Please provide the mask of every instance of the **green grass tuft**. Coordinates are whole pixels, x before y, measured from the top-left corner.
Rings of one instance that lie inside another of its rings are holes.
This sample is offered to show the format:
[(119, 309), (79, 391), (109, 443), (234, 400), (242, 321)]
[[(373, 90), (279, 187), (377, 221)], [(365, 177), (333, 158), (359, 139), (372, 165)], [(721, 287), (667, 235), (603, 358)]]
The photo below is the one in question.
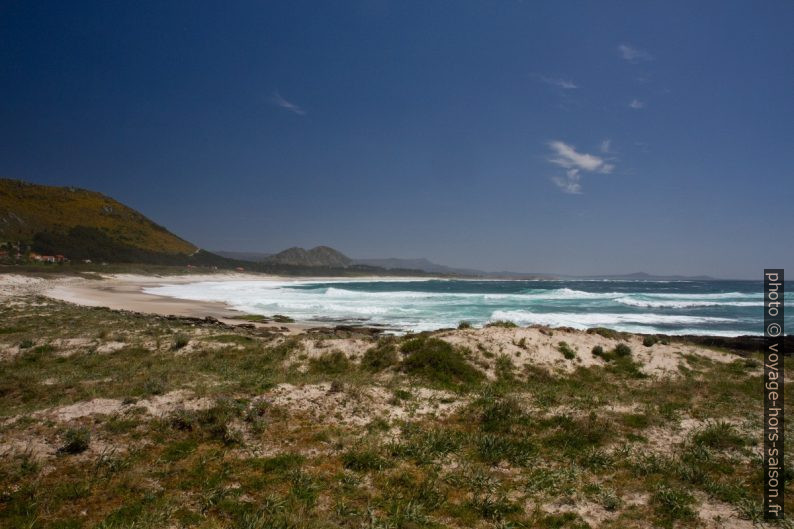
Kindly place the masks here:
[(662, 521), (671, 526), (675, 521), (692, 519), (696, 516), (693, 507), (696, 499), (688, 492), (682, 489), (672, 487), (665, 485), (659, 485), (651, 498), (651, 502), (657, 515)]
[(190, 340), (189, 337), (183, 334), (179, 334), (174, 337), (172, 345), (172, 350), (178, 350), (183, 348), (187, 346)]
[(376, 451), (368, 448), (365, 449), (351, 450), (342, 455), (342, 460), (343, 466), (348, 469), (360, 472), (364, 472), (376, 470), (381, 470), (391, 465)]
[(361, 362), (361, 366), (369, 371), (378, 372), (393, 366), (398, 363), (397, 347), (393, 340), (389, 339), (385, 339), (380, 341), (377, 345), (367, 350), (363, 356)]
[(87, 450), (90, 444), (91, 434), (86, 428), (81, 427), (77, 428), (70, 428), (64, 431), (62, 435), (63, 444), (61, 446), (58, 450), (59, 453), (68, 454), (78, 454)]
[(351, 364), (348, 358), (340, 351), (333, 351), (316, 358), (312, 358), (309, 362), (311, 371), (316, 373), (327, 374), (341, 374), (351, 370)]
[(468, 363), (461, 352), (450, 344), (442, 340), (435, 338), (417, 337), (402, 343), (401, 351), (407, 355), (402, 364), (402, 369), (407, 373), (418, 376), (447, 387), (456, 387), (475, 384), (484, 378), (483, 374)]
[(564, 341), (558, 342), (558, 349), (563, 355), (565, 359), (571, 360), (576, 358), (576, 352)]
[(657, 336), (653, 335), (648, 335), (643, 338), (643, 345), (646, 347), (651, 347), (657, 343), (659, 342), (659, 338)]
[(740, 448), (749, 444), (750, 440), (741, 434), (734, 425), (724, 421), (717, 421), (709, 424), (693, 434), (692, 440), (695, 445), (721, 450), (736, 448)]
[(508, 320), (496, 320), (486, 324), (486, 327), (491, 327), (512, 328), (517, 328), (518, 326), (516, 323)]

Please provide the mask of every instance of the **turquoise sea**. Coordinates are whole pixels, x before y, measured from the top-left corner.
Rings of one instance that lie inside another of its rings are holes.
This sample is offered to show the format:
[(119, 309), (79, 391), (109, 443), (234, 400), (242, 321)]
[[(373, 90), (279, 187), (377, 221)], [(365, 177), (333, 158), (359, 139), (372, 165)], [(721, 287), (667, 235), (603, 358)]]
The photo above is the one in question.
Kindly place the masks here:
[[(373, 280), (343, 279), (339, 280), (249, 281), (207, 281), (185, 284), (165, 285), (147, 289), (149, 293), (195, 300), (222, 301), (242, 311), (266, 315), (281, 314), (300, 320), (378, 325), (401, 331), (417, 331), (456, 326), (460, 321), (467, 321), (477, 326), (496, 320), (509, 320), (521, 325), (536, 324), (573, 327), (582, 329), (599, 326), (625, 331), (647, 333), (723, 335), (763, 334), (763, 297), (761, 281), (659, 281), (575, 280), (553, 281), (451, 280), (385, 279)], [(787, 332), (794, 332), (794, 309), (786, 319)]]

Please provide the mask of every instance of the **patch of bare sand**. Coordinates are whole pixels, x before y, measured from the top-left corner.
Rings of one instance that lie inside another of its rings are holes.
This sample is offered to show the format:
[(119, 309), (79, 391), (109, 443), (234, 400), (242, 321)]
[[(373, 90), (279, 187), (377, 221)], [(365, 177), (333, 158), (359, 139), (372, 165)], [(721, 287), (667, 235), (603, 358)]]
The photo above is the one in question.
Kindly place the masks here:
[[(12, 434), (0, 440), (0, 458), (8, 458), (17, 456), (29, 457), (36, 461), (54, 458), (58, 453), (63, 441), (61, 437), (51, 434), (43, 435), (39, 432), (24, 431)], [(86, 450), (74, 456), (77, 460), (95, 460), (99, 457), (109, 457), (114, 454), (126, 452), (127, 447), (106, 440), (99, 436), (94, 434)], [(48, 474), (48, 467), (43, 467), (43, 472)]]
[[(521, 328), (493, 327), (449, 331), (439, 334), (440, 338), (454, 345), (463, 346), (473, 351), (477, 365), (484, 366), (489, 378), (495, 378), (493, 355), (507, 355), (517, 367), (535, 366), (545, 368), (552, 372), (570, 373), (580, 366), (586, 367), (605, 364), (604, 360), (592, 354), (592, 349), (598, 345), (608, 352), (622, 341), (631, 347), (633, 359), (640, 364), (640, 369), (646, 374), (656, 376), (673, 376), (679, 374), (679, 365), (683, 362), (682, 353), (693, 354), (717, 362), (729, 363), (737, 358), (732, 355), (708, 349), (676, 344), (665, 345), (658, 343), (650, 347), (643, 346), (641, 336), (632, 335), (623, 340), (616, 340), (593, 333), (571, 329), (550, 329), (537, 327)], [(566, 359), (559, 349), (561, 342), (565, 342), (576, 354), (575, 359)]]
[[(31, 416), (38, 418), (49, 418), (61, 422), (67, 422), (93, 415), (111, 415), (122, 412), (129, 407), (119, 399), (99, 398), (35, 412)], [(133, 406), (144, 408), (149, 415), (156, 417), (161, 417), (179, 409), (186, 409), (191, 410), (204, 409), (212, 406), (213, 400), (206, 398), (194, 398), (191, 392), (183, 390), (179, 390), (137, 401)]]
[(578, 515), (591, 527), (597, 528), (607, 521), (616, 518), (618, 513), (614, 511), (609, 511), (599, 504), (588, 500), (574, 501), (572, 503), (560, 502), (547, 503), (542, 506), (542, 510), (551, 514), (559, 514), (568, 512), (572, 512)]
[(102, 354), (112, 353), (124, 348), (128, 346), (128, 344), (124, 342), (116, 341), (108, 341), (103, 343), (96, 348), (96, 352)]
[(16, 274), (0, 274), (0, 299), (10, 298), (31, 295), (40, 293), (53, 281), (44, 278), (27, 276)]
[(350, 359), (360, 359), (369, 348), (373, 346), (372, 341), (354, 338), (330, 338), (318, 340), (309, 338), (301, 341), (303, 348), (303, 352), (310, 358), (317, 358), (330, 353), (337, 351), (341, 352)]
[(741, 519), (735, 509), (729, 504), (712, 499), (704, 494), (697, 494), (699, 505), (696, 510), (700, 523), (699, 527), (706, 529), (751, 529), (756, 526), (749, 520)]
[(296, 386), (287, 383), (279, 385), (264, 397), (274, 405), (286, 407), (291, 410), (308, 413), (321, 422), (355, 426), (363, 426), (377, 418), (401, 420), (411, 418), (433, 416), (439, 418), (445, 417), (453, 413), (465, 404), (466, 400), (449, 392), (424, 388), (414, 388), (411, 392), (412, 397), (406, 400), (394, 398), (390, 390), (381, 386), (333, 388), (331, 383), (311, 384)]
[[(179, 390), (138, 401), (133, 405), (125, 405), (121, 400), (115, 399), (99, 398), (35, 412), (29, 416), (41, 420), (46, 419), (64, 423), (68, 423), (86, 417), (97, 415), (117, 415), (132, 409), (143, 409), (149, 416), (162, 417), (180, 409), (193, 410), (210, 408), (215, 403), (211, 398), (194, 398), (189, 391)], [(28, 454), (37, 459), (55, 457), (62, 439), (41, 432), (28, 430), (26, 431), (6, 434), (0, 441), (0, 457), (9, 457), (15, 454)], [(105, 441), (100, 435), (93, 435), (87, 451), (79, 454), (78, 458), (89, 459), (112, 453), (119, 450), (123, 451), (125, 447)], [(7, 426), (24, 416), (18, 416), (4, 421), (3, 425)]]

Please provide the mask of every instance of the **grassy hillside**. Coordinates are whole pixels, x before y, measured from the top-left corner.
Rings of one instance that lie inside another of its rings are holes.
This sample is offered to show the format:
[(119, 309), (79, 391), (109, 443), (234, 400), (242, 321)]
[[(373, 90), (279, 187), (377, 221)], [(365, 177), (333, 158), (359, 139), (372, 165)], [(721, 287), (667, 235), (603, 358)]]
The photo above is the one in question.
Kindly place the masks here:
[(0, 241), (22, 241), (33, 245), (38, 251), (55, 252), (74, 258), (75, 249), (80, 249), (85, 253), (89, 248), (85, 245), (90, 242), (98, 252), (103, 247), (103, 255), (94, 257), (115, 260), (112, 256), (122, 254), (126, 256), (124, 260), (137, 260), (150, 254), (181, 255), (191, 255), (198, 249), (194, 245), (176, 236), (150, 220), (140, 213), (101, 193), (68, 187), (56, 187), (33, 184), (15, 180), (0, 179)]

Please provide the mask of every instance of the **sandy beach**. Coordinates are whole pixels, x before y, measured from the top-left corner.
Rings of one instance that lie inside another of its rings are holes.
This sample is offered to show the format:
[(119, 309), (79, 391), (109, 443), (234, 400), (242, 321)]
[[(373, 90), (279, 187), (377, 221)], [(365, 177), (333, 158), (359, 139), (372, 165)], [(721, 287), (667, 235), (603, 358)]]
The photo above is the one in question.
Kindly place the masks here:
[[(147, 293), (144, 289), (167, 285), (182, 284), (206, 281), (289, 281), (297, 278), (265, 274), (230, 272), (220, 272), (213, 274), (157, 275), (125, 274), (96, 275), (96, 277), (70, 276), (48, 278), (15, 274), (0, 274), (0, 299), (34, 295), (41, 295), (52, 299), (89, 307), (105, 307), (110, 309), (165, 316), (200, 318), (213, 318), (231, 325), (245, 325), (266, 326), (262, 323), (242, 321), (234, 318), (246, 314), (222, 302), (191, 300)], [(308, 328), (331, 325), (331, 323), (297, 321), (278, 325), (293, 332), (299, 332)], [(300, 277), (301, 281), (351, 279), (334, 277)], [(359, 277), (360, 280), (375, 280), (384, 278), (372, 277)]]
[[(132, 274), (115, 274), (90, 278), (73, 276), (67, 277), (46, 278), (13, 274), (0, 274), (0, 299), (34, 295), (41, 295), (52, 299), (89, 307), (105, 307), (111, 309), (158, 315), (200, 318), (211, 317), (229, 324), (243, 324), (233, 318), (244, 314), (220, 302), (187, 300), (145, 293), (144, 288), (201, 281), (272, 281), (285, 279), (279, 276), (226, 272), (228, 273), (163, 276)], [(290, 329), (305, 329), (304, 323), (285, 324)]]
[(70, 280), (59, 282), (43, 289), (42, 294), (51, 298), (81, 305), (106, 307), (116, 310), (123, 310), (162, 315), (171, 315), (191, 317), (203, 317), (228, 318), (241, 314), (222, 303), (187, 300), (144, 293), (143, 288), (165, 285), (203, 281), (275, 280), (280, 278), (273, 276), (247, 274), (225, 273), (214, 275), (156, 276), (132, 275), (113, 275), (101, 279), (76, 281)]

